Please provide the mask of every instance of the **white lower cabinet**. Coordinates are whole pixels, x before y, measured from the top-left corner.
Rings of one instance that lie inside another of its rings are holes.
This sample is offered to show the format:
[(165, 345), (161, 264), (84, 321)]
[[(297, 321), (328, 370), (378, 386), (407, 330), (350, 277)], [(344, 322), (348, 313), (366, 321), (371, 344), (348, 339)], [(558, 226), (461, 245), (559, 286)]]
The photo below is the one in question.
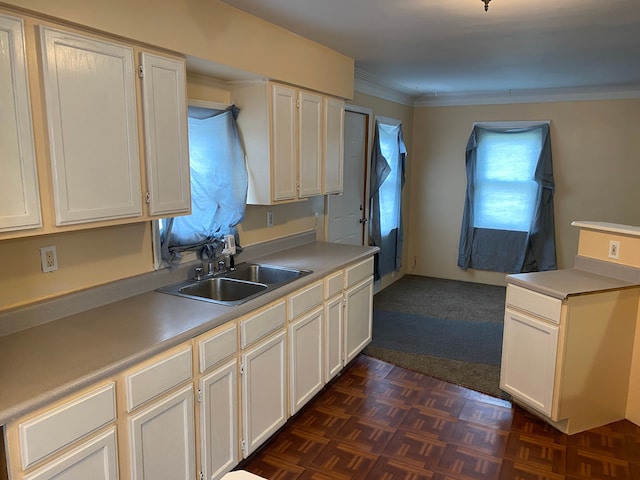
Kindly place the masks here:
[(220, 478), (239, 463), (239, 432), (238, 367), (237, 353), (238, 345), (237, 327), (234, 321), (231, 326), (225, 326), (203, 335), (197, 340), (201, 376), (198, 383), (198, 393), (197, 414), (199, 421), (200, 478), (204, 480), (215, 480)]
[(73, 450), (23, 478), (26, 480), (118, 480), (118, 467), (116, 429), (113, 427), (104, 433), (82, 444)]
[(115, 383), (110, 381), (104, 384), (93, 387), (64, 399), (6, 426), (7, 447), (11, 479), (36, 479), (77, 480), (89, 478), (102, 479), (118, 479), (118, 458), (116, 446), (116, 412)]
[(342, 293), (330, 299), (325, 302), (324, 311), (324, 333), (325, 355), (325, 363), (324, 376), (325, 383), (330, 381), (340, 372), (343, 367), (343, 350), (342, 346), (343, 334), (343, 319), (344, 301)]
[(192, 348), (190, 344), (177, 347), (155, 357), (124, 373), (127, 412), (126, 421), (128, 433), (128, 457), (130, 461), (131, 480), (192, 480), (196, 474), (194, 396), (192, 368)]
[(372, 306), (373, 284), (373, 276), (370, 277), (345, 291), (344, 345), (345, 353), (345, 364), (351, 361), (356, 355), (362, 351), (367, 344), (371, 342), (372, 336)]
[(545, 414), (551, 415), (554, 385), (559, 326), (541, 320), (529, 315), (522, 314), (507, 308), (505, 312), (502, 363), (501, 388), (511, 393)]
[(298, 319), (289, 326), (290, 364), (290, 415), (294, 414), (318, 393), (324, 385), (323, 370), (323, 345), (322, 341), (323, 315), (323, 309), (320, 305), (314, 310)]
[(176, 392), (165, 397), (134, 415), (130, 417), (131, 453), (131, 471), (133, 480), (191, 480), (195, 478), (195, 442), (194, 399), (193, 386), (189, 384)]
[(285, 423), (287, 418), (286, 339), (286, 330), (281, 331), (243, 352), (241, 356), (243, 456), (247, 457)]

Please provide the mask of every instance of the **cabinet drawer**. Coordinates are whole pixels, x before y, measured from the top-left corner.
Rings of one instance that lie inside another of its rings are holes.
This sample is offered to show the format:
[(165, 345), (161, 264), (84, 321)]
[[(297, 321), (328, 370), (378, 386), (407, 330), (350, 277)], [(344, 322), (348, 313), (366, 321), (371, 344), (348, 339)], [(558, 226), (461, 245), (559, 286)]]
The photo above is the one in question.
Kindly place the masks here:
[(284, 326), (286, 319), (286, 308), (284, 299), (263, 310), (240, 321), (241, 343), (241, 347), (244, 348), (257, 340), (278, 329)]
[(145, 366), (125, 376), (126, 385), (127, 411), (130, 412), (142, 404), (192, 378), (192, 372), (191, 345), (169, 356), (153, 360)]
[(558, 299), (530, 290), (514, 285), (509, 284), (507, 290), (507, 304), (511, 306), (532, 314), (546, 319), (551, 322), (558, 324), (560, 320), (562, 301)]
[(328, 299), (342, 292), (344, 279), (344, 272), (341, 270), (329, 276), (324, 279), (324, 298)]
[(237, 350), (237, 329), (236, 324), (219, 332), (208, 335), (198, 342), (199, 348), (199, 358), (200, 372), (203, 373), (210, 368), (231, 356), (236, 354)]
[(296, 292), (289, 296), (288, 300), (289, 304), (289, 316), (291, 320), (302, 314), (322, 304), (323, 298), (323, 285), (322, 281), (318, 281), (310, 286)]
[(20, 447), (22, 459), (22, 469), (25, 469), (54, 452), (65, 447), (116, 419), (115, 400), (115, 384), (111, 382), (48, 411), (26, 422), (19, 424)]
[(373, 257), (370, 257), (365, 260), (354, 265), (350, 266), (345, 269), (345, 288), (349, 288), (373, 274), (373, 266), (374, 262)]

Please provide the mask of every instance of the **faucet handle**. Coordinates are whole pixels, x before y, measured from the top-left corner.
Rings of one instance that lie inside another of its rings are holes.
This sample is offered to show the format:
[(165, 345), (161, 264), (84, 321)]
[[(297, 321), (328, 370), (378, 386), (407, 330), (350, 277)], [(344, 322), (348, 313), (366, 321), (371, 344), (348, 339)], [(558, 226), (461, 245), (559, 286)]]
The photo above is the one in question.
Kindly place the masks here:
[(195, 279), (198, 281), (202, 280), (203, 274), (203, 268), (201, 267), (197, 267), (194, 269), (195, 275)]

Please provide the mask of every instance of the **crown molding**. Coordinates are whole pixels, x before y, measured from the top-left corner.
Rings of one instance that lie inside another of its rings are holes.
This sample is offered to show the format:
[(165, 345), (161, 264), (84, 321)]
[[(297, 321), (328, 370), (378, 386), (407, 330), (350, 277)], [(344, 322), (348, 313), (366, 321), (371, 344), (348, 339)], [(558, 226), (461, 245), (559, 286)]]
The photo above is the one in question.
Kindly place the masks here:
[(415, 96), (410, 95), (391, 88), (379, 85), (363, 78), (359, 78), (356, 70), (356, 75), (354, 80), (354, 90), (363, 94), (369, 95), (400, 104), (413, 107), (414, 105)]
[(532, 103), (575, 101), (608, 100), (640, 98), (640, 85), (621, 86), (604, 86), (584, 88), (574, 88), (527, 90), (523, 90), (495, 92), (467, 92), (423, 95), (417, 98), (413, 104), (414, 107), (456, 106)]

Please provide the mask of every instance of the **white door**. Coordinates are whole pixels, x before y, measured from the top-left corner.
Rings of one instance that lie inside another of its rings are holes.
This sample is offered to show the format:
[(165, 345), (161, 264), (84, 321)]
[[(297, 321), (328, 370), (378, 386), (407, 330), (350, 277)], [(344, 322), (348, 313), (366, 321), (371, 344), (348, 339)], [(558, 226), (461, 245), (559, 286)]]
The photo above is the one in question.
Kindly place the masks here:
[(365, 195), (367, 145), (369, 114), (350, 111), (345, 111), (344, 122), (344, 164), (343, 193), (339, 195), (331, 195), (327, 197), (327, 241), (347, 244), (364, 245), (364, 225), (362, 221), (365, 217), (366, 210)]

